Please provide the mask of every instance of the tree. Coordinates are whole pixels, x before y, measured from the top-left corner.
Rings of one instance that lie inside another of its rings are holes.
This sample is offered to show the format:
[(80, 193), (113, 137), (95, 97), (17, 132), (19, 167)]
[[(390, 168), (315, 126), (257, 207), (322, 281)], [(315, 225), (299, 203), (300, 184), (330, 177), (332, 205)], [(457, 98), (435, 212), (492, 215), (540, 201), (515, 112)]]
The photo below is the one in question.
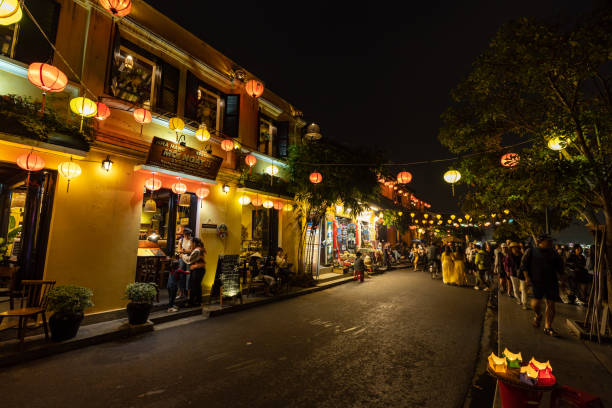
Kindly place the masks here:
[[(605, 249), (607, 260), (607, 293), (612, 294), (612, 165), (610, 158), (612, 151), (612, 15), (609, 7), (571, 24), (559, 25), (545, 24), (531, 19), (521, 19), (504, 25), (492, 40), (489, 47), (474, 63), (472, 73), (452, 91), (453, 104), (443, 115), (443, 125), (438, 138), (455, 153), (478, 153), (499, 151), (503, 140), (527, 139), (533, 141), (529, 167), (541, 165), (534, 161), (542, 159), (541, 174), (551, 177), (552, 181), (533, 180), (531, 194), (545, 198), (559, 210), (577, 211), (592, 223), (597, 223), (594, 213), (602, 211), (605, 221)], [(530, 216), (538, 216), (538, 198), (528, 201), (524, 195), (515, 198), (517, 207), (525, 206), (524, 222)], [(548, 141), (556, 136), (567, 146), (562, 155), (546, 149)], [(509, 186), (514, 186), (508, 176), (501, 180), (498, 191), (506, 198), (513, 197), (504, 190)], [(477, 182), (467, 179), (471, 193), (484, 187)], [(464, 162), (464, 168), (473, 168), (474, 164)], [(555, 194), (550, 194), (548, 188), (555, 189)]]
[[(314, 234), (308, 234), (309, 227), (318, 227), (328, 208), (340, 203), (354, 214), (358, 214), (367, 208), (366, 203), (378, 194), (378, 187), (377, 175), (380, 171), (379, 165), (361, 165), (361, 163), (381, 163), (381, 156), (370, 149), (360, 148), (347, 148), (324, 139), (291, 146), (288, 161), (290, 172), (290, 190), (293, 194), (297, 207), (295, 211), (300, 229), (300, 235), (298, 251), (298, 273), (312, 273), (312, 261), (313, 253), (305, 253), (313, 244)], [(322, 182), (316, 185), (311, 183), (309, 179), (311, 173), (316, 170), (322, 174)], [(317, 163), (326, 163), (324, 167), (317, 168)], [(305, 261), (307, 261), (309, 268), (305, 268)]]

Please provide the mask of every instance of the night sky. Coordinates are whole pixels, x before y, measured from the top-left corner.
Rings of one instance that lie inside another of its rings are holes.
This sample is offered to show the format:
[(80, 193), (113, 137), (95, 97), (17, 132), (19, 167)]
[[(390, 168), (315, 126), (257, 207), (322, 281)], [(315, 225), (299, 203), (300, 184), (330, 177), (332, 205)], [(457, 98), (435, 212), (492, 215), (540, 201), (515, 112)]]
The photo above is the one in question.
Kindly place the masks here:
[[(262, 79), (266, 86), (304, 112), (305, 120), (320, 123), (324, 136), (387, 151), (389, 158), (397, 162), (409, 162), (452, 157), (437, 140), (441, 114), (450, 102), (449, 92), (469, 71), (472, 62), (485, 48), (499, 26), (505, 22), (524, 15), (555, 20), (562, 16), (582, 13), (605, 0), (578, 0), (448, 1), (400, 2), (411, 7), (401, 11), (397, 2), (372, 1), (362, 8), (357, 2), (286, 2), (188, 1), (146, 0), (153, 6)], [(433, 211), (452, 212), (457, 211), (457, 200), (451, 196), (450, 187), (441, 178), (449, 164), (408, 166), (414, 177), (412, 185), (418, 197), (430, 202)], [(194, 8), (194, 4), (201, 4), (200, 9)]]

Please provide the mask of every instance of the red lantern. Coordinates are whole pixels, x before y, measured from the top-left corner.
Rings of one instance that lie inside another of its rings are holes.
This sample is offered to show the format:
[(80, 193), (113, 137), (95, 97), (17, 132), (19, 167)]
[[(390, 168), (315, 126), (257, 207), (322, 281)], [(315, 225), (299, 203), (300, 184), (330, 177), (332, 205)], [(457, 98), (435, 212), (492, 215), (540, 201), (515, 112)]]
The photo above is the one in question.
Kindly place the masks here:
[(251, 204), (255, 207), (257, 207), (262, 206), (263, 202), (263, 200), (257, 196), (251, 200)]
[(252, 154), (248, 154), (245, 158), (245, 162), (249, 167), (253, 167), (257, 162), (257, 158), (253, 155)]
[(128, 15), (131, 11), (132, 4), (131, 0), (99, 0), (101, 5), (114, 16), (118, 17), (122, 17)]
[(519, 154), (515, 153), (505, 153), (501, 158), (501, 162), (502, 166), (507, 167), (514, 167), (518, 165), (520, 161), (520, 157)]
[(42, 158), (32, 151), (29, 152), (18, 157), (16, 161), (17, 165), (24, 170), (29, 172), (33, 171), (34, 172), (42, 170), (46, 164)]
[(246, 82), (245, 88), (248, 94), (254, 98), (258, 98), (263, 94), (264, 90), (264, 85), (260, 82), (256, 80), (252, 79)]
[(162, 186), (162, 182), (160, 179), (156, 179), (154, 175), (153, 177), (146, 180), (144, 185), (146, 186), (144, 187), (151, 191), (155, 191), (159, 190)]
[(108, 118), (111, 114), (111, 112), (109, 108), (106, 104), (99, 102), (97, 102), (97, 112), (95, 116), (95, 118), (102, 121)]
[(176, 194), (184, 194), (187, 190), (187, 186), (179, 180), (178, 182), (173, 184), (172, 187), (172, 191)]
[(29, 65), (27, 75), (28, 80), (33, 84), (45, 92), (60, 92), (64, 90), (68, 82), (67, 76), (55, 66), (49, 64), (36, 62)]
[(134, 118), (138, 123), (142, 124), (146, 124), (151, 123), (152, 119), (152, 117), (151, 112), (143, 108), (139, 108), (134, 110), (133, 114)]
[(309, 177), (310, 182), (316, 185), (322, 182), (322, 175), (319, 173), (315, 171), (316, 172), (311, 173)]
[(234, 149), (234, 144), (233, 140), (229, 139), (226, 139), (222, 141), (221, 146), (222, 150), (228, 152)]
[(403, 172), (398, 173), (397, 178), (398, 183), (402, 184), (406, 184), (410, 183), (412, 179), (412, 175), (411, 173), (406, 171), (401, 171)]
[(204, 187), (201, 187), (196, 190), (196, 195), (197, 195), (199, 199), (204, 200), (210, 194), (210, 190), (208, 188)]
[(284, 205), (285, 204), (281, 201), (275, 201), (273, 206), (275, 210), (281, 211), (283, 209)]

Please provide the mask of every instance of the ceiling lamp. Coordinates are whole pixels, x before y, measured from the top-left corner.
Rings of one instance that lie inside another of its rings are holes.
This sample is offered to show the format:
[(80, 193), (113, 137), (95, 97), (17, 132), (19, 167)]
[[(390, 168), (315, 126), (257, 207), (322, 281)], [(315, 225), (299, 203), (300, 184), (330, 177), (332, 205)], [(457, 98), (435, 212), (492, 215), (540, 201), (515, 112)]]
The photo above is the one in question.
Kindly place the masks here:
[(322, 134), (321, 133), (320, 128), (317, 124), (313, 123), (307, 126), (306, 133), (305, 132), (304, 137), (308, 140), (318, 140), (322, 138)]
[(269, 209), (273, 207), (274, 205), (273, 201), (269, 200), (265, 200), (264, 202), (263, 200), (263, 207), (267, 209)]
[(73, 113), (80, 115), (81, 117), (80, 131), (82, 131), (83, 124), (84, 118), (88, 117), (87, 118), (95, 116), (97, 112), (97, 103), (85, 97), (77, 97), (70, 100), (70, 107)]
[(179, 206), (184, 207), (190, 207), (191, 203), (191, 195), (189, 194), (183, 194), (180, 196), (179, 205)]
[(318, 172), (314, 171), (316, 172), (311, 173), (309, 177), (310, 182), (315, 185), (321, 183), (322, 181), (322, 175)]
[(105, 104), (101, 102), (97, 102), (96, 104), (97, 106), (95, 118), (98, 120), (102, 121), (108, 118), (111, 114), (110, 108)]
[(196, 138), (202, 142), (206, 142), (211, 139), (210, 138), (211, 136), (205, 124), (201, 124), (199, 128), (196, 130), (195, 134)]
[(500, 160), (503, 167), (514, 167), (518, 165), (520, 161), (520, 155), (516, 153), (507, 153), (503, 155), (502, 155)]
[(247, 92), (250, 96), (254, 98), (258, 98), (263, 94), (264, 90), (264, 85), (260, 82), (254, 79), (252, 79), (246, 82), (245, 88)]
[(410, 183), (412, 179), (412, 175), (410, 172), (406, 171), (401, 171), (403, 172), (398, 173), (397, 178), (398, 183), (402, 184), (406, 184)]
[(183, 183), (180, 181), (180, 177), (177, 182), (172, 185), (172, 191), (176, 194), (184, 194), (187, 190), (187, 186)]
[(227, 152), (232, 151), (234, 147), (234, 143), (233, 140), (229, 139), (226, 139), (222, 141), (221, 146), (222, 150), (226, 151)]
[(68, 82), (67, 76), (55, 66), (44, 63), (36, 62), (29, 65), (27, 75), (28, 80), (34, 85), (42, 90), (42, 102), (41, 111), (44, 112), (45, 100), (46, 92), (62, 92), (65, 88)]
[(11, 25), (20, 21), (23, 15), (19, 2), (19, 0), (0, 0), (0, 25)]
[(153, 213), (157, 212), (157, 208), (155, 200), (154, 200), (151, 198), (149, 198), (145, 203), (143, 210), (143, 212), (146, 212)]
[(569, 139), (557, 136), (550, 139), (549, 138), (548, 145), (547, 143), (549, 149), (556, 151), (560, 151), (566, 148), (569, 143)]
[(263, 200), (257, 196), (251, 200), (251, 204), (255, 207), (257, 207), (262, 206), (263, 202)]
[(288, 203), (283, 206), (283, 211), (292, 211), (293, 209), (293, 205)]
[(251, 200), (249, 196), (247, 195), (242, 195), (238, 200), (239, 203), (243, 206), (245, 206), (251, 203)]
[(77, 163), (73, 162), (71, 157), (70, 161), (60, 163), (58, 166), (58, 171), (63, 177), (67, 179), (67, 193), (69, 190), (69, 186), (72, 179), (76, 178), (81, 175), (82, 171), (81, 167)]
[(271, 176), (275, 176), (279, 173), (279, 169), (278, 167), (274, 165), (270, 165), (265, 168), (265, 173)]
[(151, 191), (155, 191), (159, 190), (162, 186), (162, 182), (159, 178), (155, 178), (155, 173), (153, 173), (153, 177), (146, 180), (145, 181), (145, 188)]
[(112, 169), (113, 161), (111, 160), (109, 155), (107, 155), (106, 160), (105, 158), (102, 162), (102, 168), (107, 172), (108, 172)]
[(283, 209), (284, 205), (285, 204), (281, 201), (275, 201), (273, 207), (274, 205), (274, 209), (280, 211)]
[(451, 184), (452, 188), (452, 193), (454, 197), (454, 184), (460, 180), (461, 176), (460, 172), (456, 170), (450, 170), (445, 173), (443, 177), (446, 182)]
[(99, 1), (103, 8), (116, 17), (123, 17), (127, 15), (131, 12), (132, 4), (132, 0), (99, 0)]

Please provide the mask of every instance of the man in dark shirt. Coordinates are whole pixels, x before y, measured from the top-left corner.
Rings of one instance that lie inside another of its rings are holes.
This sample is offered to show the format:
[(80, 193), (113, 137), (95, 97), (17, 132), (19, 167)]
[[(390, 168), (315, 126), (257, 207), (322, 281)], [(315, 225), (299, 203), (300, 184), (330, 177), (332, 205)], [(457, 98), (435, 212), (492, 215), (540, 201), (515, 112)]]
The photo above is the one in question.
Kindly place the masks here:
[(538, 243), (537, 247), (528, 249), (522, 259), (520, 270), (526, 272), (526, 282), (532, 286), (534, 298), (531, 303), (535, 314), (533, 322), (534, 327), (539, 327), (542, 318), (541, 311), (541, 302), (542, 298), (546, 298), (545, 322), (545, 326), (544, 330), (545, 334), (555, 337), (559, 335), (552, 329), (552, 324), (555, 314), (555, 302), (559, 297), (558, 277), (563, 271), (563, 261), (553, 248), (552, 243), (552, 238), (546, 234), (541, 234), (538, 239)]
[(365, 275), (365, 265), (363, 256), (361, 252), (357, 252), (356, 254), (356, 258), (354, 264), (355, 278), (359, 277), (361, 283), (365, 282), (364, 281)]

